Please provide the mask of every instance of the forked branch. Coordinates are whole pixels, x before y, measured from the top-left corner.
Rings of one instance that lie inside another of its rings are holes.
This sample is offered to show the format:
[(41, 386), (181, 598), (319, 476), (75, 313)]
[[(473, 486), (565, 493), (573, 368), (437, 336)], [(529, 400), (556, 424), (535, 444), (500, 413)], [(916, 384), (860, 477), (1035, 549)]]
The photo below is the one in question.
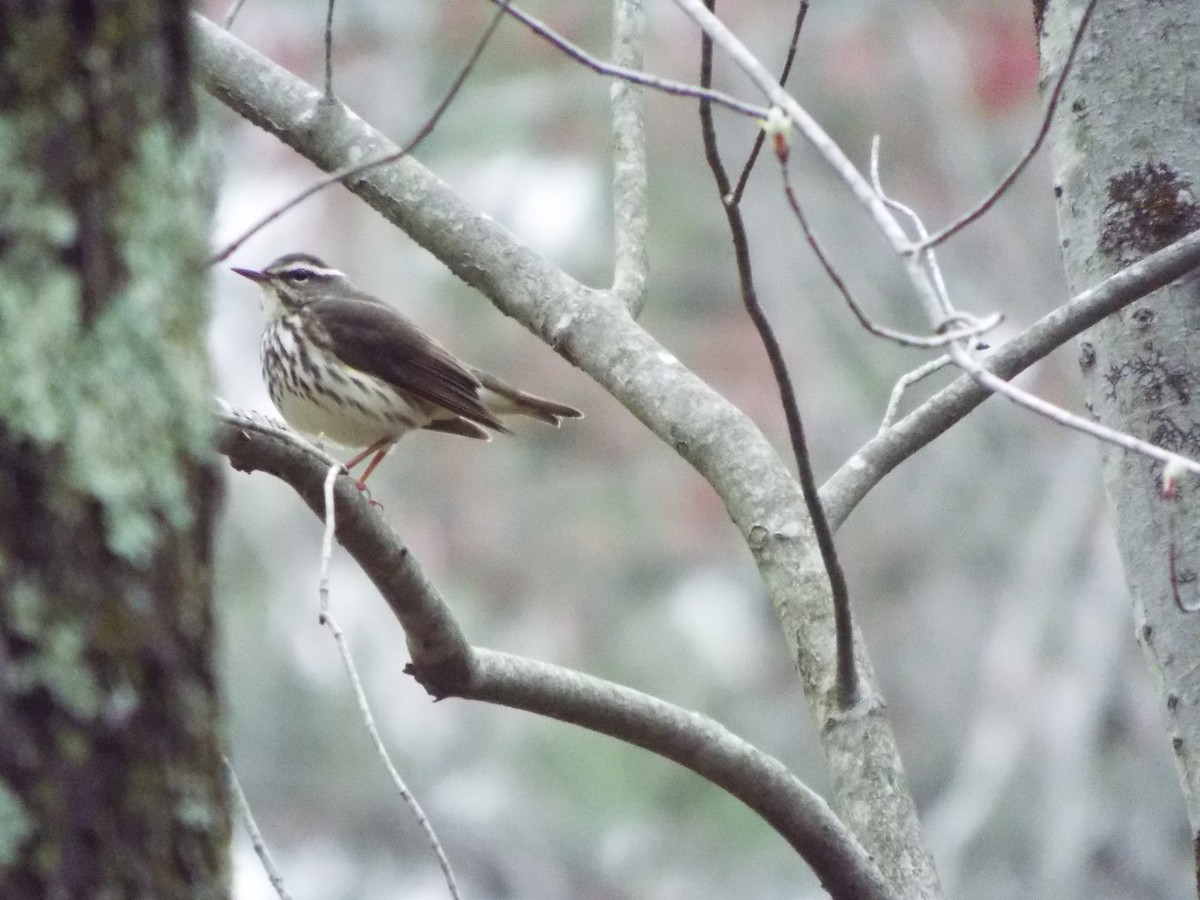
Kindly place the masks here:
[[(409, 551), (347, 477), (339, 477), (333, 487), (338, 540), (375, 584), (403, 626), (412, 658), (411, 673), (436, 696), (484, 700), (573, 723), (644, 748), (684, 766), (748, 804), (801, 854), (834, 897), (885, 899), (893, 896), (866, 852), (826, 804), (776, 760), (753, 747), (711, 719), (622, 686), (573, 671), (469, 646), (440, 595), (423, 574)], [(237, 471), (265, 471), (288, 483), (319, 518), (325, 516), (325, 478), (330, 469), (330, 457), (282, 427), (261, 418), (227, 410), (219, 416), (218, 447)], [(403, 575), (396, 578), (392, 567), (402, 560)]]

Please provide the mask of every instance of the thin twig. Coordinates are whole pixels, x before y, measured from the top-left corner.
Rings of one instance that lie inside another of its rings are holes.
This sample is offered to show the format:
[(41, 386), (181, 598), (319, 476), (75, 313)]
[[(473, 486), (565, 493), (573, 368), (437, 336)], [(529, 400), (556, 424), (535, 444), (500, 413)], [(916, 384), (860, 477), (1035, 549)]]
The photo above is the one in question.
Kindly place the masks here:
[[(555, 32), (539, 20), (512, 4), (508, 4), (508, 13), (535, 33), (555, 46), (571, 58), (598, 73), (648, 87), (669, 94), (707, 100), (739, 113), (756, 118), (763, 118), (767, 112), (767, 108), (745, 102), (720, 92), (650, 75), (646, 73), (600, 60)], [(490, 0), (500, 4), (503, 0)]]
[(885, 433), (893, 422), (903, 395), (907, 388), (929, 376), (953, 362), (948, 353), (929, 361), (902, 376), (894, 386), (877, 434), (878, 435)]
[[(1099, 321), (1200, 266), (1200, 231), (1196, 231), (1083, 291), (1001, 345), (983, 362), (988, 369), (1009, 380)], [(896, 467), (958, 422), (990, 396), (990, 391), (965, 374), (897, 422), (883, 434), (872, 438), (845, 462), (822, 488), (823, 502), (831, 520), (839, 526), (872, 488)]]
[(968, 213), (913, 248), (912, 252), (917, 253), (939, 245), (985, 214), (1013, 184), (1038, 152), (1048, 134), (1068, 76), (1071, 70), (1083, 37), (1098, 0), (1090, 0), (1082, 16), (1071, 46), (1050, 98), (1038, 132), (1031, 146), (991, 193)]
[[(894, 386), (877, 435), (885, 433), (892, 423), (904, 391), (910, 386), (951, 363), (951, 357), (947, 354), (930, 361), (901, 377)], [(907, 216), (913, 223), (920, 235), (924, 226), (915, 211), (903, 204), (888, 197), (883, 190), (880, 173), (880, 137), (877, 133), (872, 139), (870, 159), (870, 178), (875, 190), (888, 207)], [(934, 253), (930, 250), (925, 259), (931, 277), (944, 301), (944, 312), (948, 317), (957, 315), (950, 305), (944, 279)], [(978, 341), (974, 346), (978, 350), (988, 349), (985, 343)], [(956, 335), (956, 339), (969, 335)]]
[(222, 26), (226, 31), (231, 28), (236, 17), (244, 5), (247, 0), (235, 0), (224, 18), (222, 22)]
[[(882, 185), (880, 171), (880, 135), (876, 134), (872, 137), (870, 156), (870, 177), (873, 188), (878, 196), (891, 211), (901, 213), (911, 222), (920, 240), (928, 236), (922, 220), (915, 210), (888, 196)], [(932, 280), (940, 306), (942, 316), (947, 320), (960, 316), (950, 302), (947, 288), (934, 252), (930, 248), (919, 259)]]
[[(843, 709), (849, 709), (859, 700), (861, 689), (855, 657), (852, 615), (848, 588), (818, 493), (796, 395), (779, 342), (758, 298), (753, 276), (748, 237), (738, 203), (723, 202), (734, 249), (743, 303), (766, 351), (778, 389), (787, 424), (803, 497), (814, 531), (824, 567), (830, 582), (836, 635), (838, 704)], [(706, 158), (721, 198), (730, 197), (730, 182), (719, 151), (710, 103), (702, 102), (699, 110)], [(706, 33), (702, 38), (700, 83), (706, 87), (712, 80), (712, 41)], [(711, 9), (716, 0), (706, 0)]]
[[(780, 86), (786, 85), (796, 56), (800, 34), (810, 5), (809, 0), (800, 0), (791, 38), (779, 79)], [(761, 129), (756, 132), (755, 141), (735, 187), (726, 202), (735, 206), (739, 204), (749, 178), (765, 140), (765, 134)]]
[(981, 320), (959, 313), (954, 324), (944, 328), (937, 335), (917, 336), (875, 323), (853, 297), (840, 273), (836, 270), (804, 214), (791, 180), (786, 160), (780, 158), (780, 168), (786, 197), (808, 243), (829, 280), (833, 283), (862, 327), (873, 335), (907, 346), (926, 348), (944, 347), (960, 339), (975, 338), (997, 326), (1002, 320), (1003, 316), (997, 312)]
[(435, 855), (452, 899), (461, 900), (461, 895), (449, 861), (439, 840), (420, 803), (407, 787), (391, 759), (381, 737), (343, 632), (330, 613), (324, 612), (321, 618), (322, 624), (328, 628), (335, 639), (354, 693), (359, 710), (375, 748), (403, 802), (408, 806), (418, 824), (424, 832)]
[(291, 896), (284, 885), (283, 879), (266, 845), (262, 834), (257, 824), (234, 768), (226, 755), (222, 753), (222, 760), (230, 785), (235, 807), (250, 838), (254, 850), (264, 868), (270, 883), (281, 900), (292, 900)]
[(209, 264), (214, 265), (226, 259), (251, 237), (263, 228), (314, 194), (331, 185), (360, 174), (370, 169), (396, 161), (414, 151), (431, 133), (459, 91), (489, 42), (503, 16), (509, 0), (495, 0), (500, 6), (446, 94), (422, 127), (405, 146), (369, 160), (348, 165), (321, 178), (269, 214), (228, 245), (219, 253), (209, 259)]
[[(954, 362), (982, 386), (1002, 395), (1019, 405), (1065, 426), (1171, 466), (1200, 475), (1200, 463), (1141, 439), (1074, 414), (1016, 386), (999, 377), (975, 360), (969, 347), (960, 341), (949, 345), (949, 354)], [(934, 252), (931, 247), (922, 253), (925, 263), (935, 274), (935, 282), (944, 294), (945, 286), (938, 271)], [(916, 213), (906, 209), (923, 240), (927, 240), (927, 232), (922, 221)], [(948, 298), (943, 297), (943, 303), (948, 307)]]
[(342, 658), (359, 710), (376, 750), (403, 802), (408, 806), (430, 843), (451, 895), (456, 900), (461, 900), (457, 884), (447, 857), (437, 836), (418, 801), (408, 788), (393, 763), (380, 735), (345, 636), (329, 610), (329, 570), (336, 524), (334, 486), (338, 475), (344, 470), (341, 464), (330, 466), (323, 484), (325, 506), (324, 531), (322, 542), (319, 590), (320, 615), (319, 622), (331, 632)]
[(329, 102), (335, 99), (333, 91), (333, 70), (332, 59), (333, 37), (333, 21), (335, 0), (327, 0), (327, 13), (324, 37), (325, 65), (324, 97), (325, 101)]
[(1010, 383), (992, 373), (972, 357), (967, 349), (955, 344), (950, 349), (954, 362), (985, 388), (1003, 395), (1017, 404), (1067, 427), (1084, 433), (1103, 441), (1193, 473), (1200, 476), (1200, 463), (1141, 439), (1105, 426), (1056, 406)]
[(332, 555), (335, 528), (334, 503), (334, 488), (337, 477), (345, 468), (342, 464), (334, 464), (329, 467), (323, 486), (324, 500), (326, 512), (324, 533), (322, 538), (319, 586), (319, 614), (323, 619), (328, 612), (330, 589), (330, 563)]

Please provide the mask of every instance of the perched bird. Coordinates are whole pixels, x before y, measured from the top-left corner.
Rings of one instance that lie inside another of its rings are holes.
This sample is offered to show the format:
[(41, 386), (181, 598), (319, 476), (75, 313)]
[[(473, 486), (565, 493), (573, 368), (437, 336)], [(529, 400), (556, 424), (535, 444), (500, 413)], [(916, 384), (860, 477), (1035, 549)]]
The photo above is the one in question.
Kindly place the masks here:
[(260, 285), (266, 322), (260, 341), (261, 368), (271, 399), (285, 420), (296, 429), (362, 451), (345, 464), (348, 470), (375, 454), (358, 482), (360, 488), (398, 439), (411, 430), (425, 428), (490, 441), (490, 431), (508, 432), (500, 417), (520, 414), (558, 427), (563, 418), (579, 418), (583, 414), (575, 408), (520, 391), (496, 377), (465, 364), (393, 308), (356, 288), (342, 272), (305, 253), (282, 255), (262, 271), (238, 268), (232, 270)]

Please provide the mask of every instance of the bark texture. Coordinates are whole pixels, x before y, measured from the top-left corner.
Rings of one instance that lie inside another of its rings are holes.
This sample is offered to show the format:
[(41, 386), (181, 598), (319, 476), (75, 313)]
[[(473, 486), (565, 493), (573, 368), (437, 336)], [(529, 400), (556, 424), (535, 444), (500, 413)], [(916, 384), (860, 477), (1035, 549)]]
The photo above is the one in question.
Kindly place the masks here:
[[(350, 189), (448, 266), (453, 272), (595, 380), (702, 475), (717, 492), (746, 541), (778, 615), (790, 653), (817, 721), (837, 792), (836, 810), (868, 851), (898, 897), (940, 897), (935, 869), (921, 838), (916, 811), (891, 728), (860, 642), (864, 683), (868, 697), (848, 714), (839, 710), (834, 687), (835, 643), (829, 584), (806, 517), (799, 487), (759, 429), (637, 324), (623, 297), (578, 283), (469, 204), (415, 159), (408, 157), (345, 179)], [(396, 147), (340, 104), (321, 104), (321, 93), (243, 45), (236, 38), (197, 15), (198, 66), (204, 87), (233, 110), (277, 137), (327, 171), (394, 151)]]
[[(1098, 5), (1055, 119), (1052, 136), (1064, 262), (1072, 289), (1078, 291), (1200, 228), (1196, 181), (1200, 176), (1200, 142), (1196, 123), (1200, 100), (1200, 4), (1105, 0)], [(1105, 482), (1135, 613), (1138, 638), (1160, 685), (1171, 746), (1178, 764), (1193, 835), (1200, 831), (1200, 613), (1181, 610), (1200, 601), (1200, 539), (1196, 480), (1184, 479), (1178, 501), (1161, 498), (1162, 466), (1142, 457), (1105, 448)], [(1083, 335), (1078, 349), (1089, 409), (1097, 420), (1196, 459), (1200, 453), (1200, 323), (1200, 276), (1194, 271), (1106, 319)], [(1047, 81), (1057, 76), (1085, 2), (1062, 0), (1040, 9), (1043, 74)]]
[(217, 897), (227, 895), (228, 823), (219, 749), (210, 586), (210, 539), (217, 484), (210, 455), (209, 384), (203, 349), (205, 216), (199, 185), (185, 5), (174, 0), (104, 0), (34, 3), (0, 0), (0, 452), (0, 897)]

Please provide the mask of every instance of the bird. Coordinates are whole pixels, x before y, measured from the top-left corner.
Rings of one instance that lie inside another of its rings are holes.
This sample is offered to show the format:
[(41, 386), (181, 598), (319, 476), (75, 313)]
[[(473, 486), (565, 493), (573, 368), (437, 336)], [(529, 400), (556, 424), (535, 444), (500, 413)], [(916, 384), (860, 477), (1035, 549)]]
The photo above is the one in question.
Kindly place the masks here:
[(558, 427), (564, 419), (582, 418), (579, 409), (521, 391), (495, 376), (466, 364), (390, 305), (355, 287), (344, 273), (308, 253), (288, 253), (261, 270), (233, 267), (233, 271), (259, 285), (266, 320), (260, 339), (261, 371), (273, 403), (288, 424), (300, 432), (352, 448), (364, 448), (344, 464), (348, 471), (375, 454), (356, 484), (363, 490), (370, 475), (402, 436), (422, 428), (490, 441), (492, 432), (511, 433), (501, 417), (524, 416)]

